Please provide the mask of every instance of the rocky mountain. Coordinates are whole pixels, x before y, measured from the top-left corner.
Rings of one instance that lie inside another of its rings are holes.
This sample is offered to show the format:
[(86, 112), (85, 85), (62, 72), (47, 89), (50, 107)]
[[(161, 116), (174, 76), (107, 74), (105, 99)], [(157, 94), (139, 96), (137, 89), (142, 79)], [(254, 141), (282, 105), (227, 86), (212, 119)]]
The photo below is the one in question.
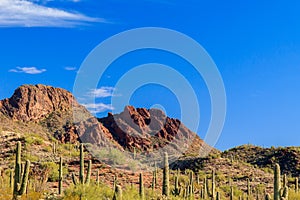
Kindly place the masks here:
[[(168, 151), (171, 159), (177, 160), (171, 166), (172, 168), (191, 169), (201, 169), (209, 159), (206, 155), (210, 152), (214, 156), (248, 163), (262, 169), (270, 169), (274, 163), (279, 163), (283, 172), (295, 176), (300, 176), (300, 149), (296, 147), (276, 148), (265, 148), (249, 145), (245, 145), (222, 152), (212, 148), (208, 145), (195, 134), (181, 123), (180, 120), (168, 117), (161, 110), (155, 109), (135, 108), (132, 106), (125, 106), (123, 112), (116, 114), (109, 113), (106, 117), (98, 119), (91, 115), (87, 109), (78, 103), (72, 94), (64, 89), (57, 88), (38, 84), (40, 85), (23, 85), (16, 89), (12, 97), (0, 101), (0, 131), (6, 132), (2, 139), (8, 142), (0, 149), (6, 149), (19, 138), (30, 138), (34, 132), (36, 137), (40, 137), (48, 145), (52, 143), (54, 138), (58, 140), (62, 145), (70, 143), (75, 144), (79, 142), (89, 143), (93, 145), (92, 147), (114, 147), (122, 152), (134, 153), (134, 151), (139, 155), (145, 156), (146, 161), (152, 155), (159, 154), (163, 151)], [(9, 149), (2, 155), (9, 155), (11, 151)], [(6, 139), (11, 137), (10, 142)]]
[(119, 114), (108, 113), (107, 117), (97, 119), (88, 112), (83, 106), (79, 104), (71, 93), (63, 89), (39, 84), (37, 85), (23, 85), (16, 89), (12, 97), (0, 101), (0, 112), (7, 118), (19, 122), (40, 125), (48, 131), (49, 137), (53, 136), (64, 144), (68, 142), (75, 143), (79, 141), (102, 147), (116, 147), (118, 150), (131, 152), (136, 151), (141, 154), (147, 154), (160, 151), (167, 151), (172, 155), (176, 157), (183, 155), (203, 156), (207, 154), (212, 148), (201, 140), (197, 135), (182, 124), (180, 120), (171, 118), (165, 115), (161, 110), (155, 109), (135, 108), (132, 106), (125, 106), (124, 111)]
[(134, 148), (141, 152), (154, 152), (160, 149), (163, 149), (173, 155), (178, 154), (199, 156), (207, 154), (212, 148), (199, 138), (199, 136), (190, 130), (177, 119), (171, 118), (165, 115), (165, 113), (158, 109), (135, 108), (132, 106), (125, 106), (124, 111), (119, 114), (108, 113), (108, 116), (100, 119), (99, 120), (110, 132), (115, 140), (124, 148), (133, 151)]
[[(153, 164), (153, 160), (161, 162), (161, 156), (157, 158), (163, 152), (169, 152), (170, 168), (175, 170), (179, 169), (183, 171), (190, 169), (196, 172), (200, 171), (208, 175), (214, 168), (217, 172), (217, 176), (221, 184), (227, 184), (229, 177), (242, 191), (247, 191), (247, 179), (251, 180), (252, 186), (259, 187), (264, 186), (268, 191), (272, 191), (272, 168), (275, 163), (279, 163), (283, 173), (294, 176), (300, 176), (300, 148), (295, 147), (275, 148), (265, 148), (249, 145), (240, 146), (221, 152), (209, 146), (179, 120), (167, 116), (162, 111), (157, 109), (135, 108), (131, 106), (125, 106), (123, 111), (118, 114), (109, 113), (106, 117), (96, 119), (84, 106), (79, 104), (71, 93), (63, 89), (42, 85), (24, 85), (16, 89), (12, 97), (0, 101), (0, 168), (7, 171), (13, 168), (14, 150), (17, 140), (22, 142), (22, 159), (29, 159), (32, 164), (31, 176), (38, 180), (41, 176), (38, 174), (47, 166), (52, 171), (48, 180), (54, 180), (58, 170), (52, 167), (53, 163), (58, 163), (59, 156), (62, 156), (69, 170), (69, 174), (78, 172), (79, 161), (78, 142), (84, 142), (86, 149), (86, 159), (92, 159), (94, 172), (100, 170), (103, 180), (106, 184), (112, 185), (114, 175), (120, 173), (118, 180), (123, 185), (128, 184), (128, 180), (134, 180), (137, 185), (139, 174), (137, 170), (144, 169), (142, 164), (136, 160), (148, 161)], [(147, 187), (151, 188), (152, 172), (144, 172)], [(53, 181), (48, 181), (46, 186), (55, 190), (56, 186)], [(66, 174), (65, 185), (71, 185), (71, 176)], [(103, 147), (104, 151), (94, 152), (97, 147)], [(136, 155), (137, 159), (131, 159), (134, 151)], [(102, 162), (98, 157), (108, 159)], [(96, 172), (91, 177), (96, 180)], [(125, 170), (120, 171), (119, 165)]]

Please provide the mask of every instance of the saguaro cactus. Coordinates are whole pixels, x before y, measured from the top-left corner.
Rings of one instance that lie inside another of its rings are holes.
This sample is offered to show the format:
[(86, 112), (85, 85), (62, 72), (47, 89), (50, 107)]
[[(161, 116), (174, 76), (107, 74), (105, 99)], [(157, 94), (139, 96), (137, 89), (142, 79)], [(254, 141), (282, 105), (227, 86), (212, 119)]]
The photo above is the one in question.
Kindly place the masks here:
[(113, 200), (122, 200), (122, 189), (120, 185), (116, 185), (114, 193)]
[(215, 199), (216, 195), (215, 188), (215, 169), (213, 169), (212, 172), (212, 176), (211, 191), (211, 195), (212, 199)]
[(62, 194), (62, 188), (63, 174), (63, 164), (62, 157), (60, 157), (59, 168), (59, 176), (58, 189), (58, 193), (61, 194)]
[(298, 178), (297, 176), (295, 179), (295, 192), (298, 193), (299, 189)]
[(287, 186), (288, 182), (286, 174), (284, 174), (283, 177), (283, 188)]
[(247, 180), (247, 199), (249, 200), (252, 194), (251, 193), (251, 187), (249, 177)]
[[(16, 153), (15, 167), (14, 174), (14, 180), (13, 195), (13, 199), (17, 199), (17, 198), (25, 193), (27, 187), (29, 171), (30, 167), (30, 162), (31, 161), (27, 160), (24, 168), (24, 172), (22, 172), (21, 167), (22, 163), (21, 162), (21, 141), (17, 142)], [(22, 173), (23, 175), (23, 176), (21, 175)]]
[(173, 191), (172, 192), (173, 195), (175, 196), (179, 196), (180, 195), (179, 180), (179, 176), (178, 173), (175, 177), (175, 187)]
[(269, 193), (268, 192), (265, 196), (265, 200), (271, 200), (271, 197)]
[(288, 192), (287, 179), (285, 175), (283, 179), (284, 184), (283, 188), (281, 188), (280, 175), (280, 168), (279, 164), (275, 164), (274, 169), (274, 200), (287, 200), (288, 198)]
[(144, 200), (144, 186), (143, 179), (143, 175), (144, 174), (140, 173), (139, 182), (139, 195), (141, 200)]
[(233, 186), (231, 186), (230, 189), (230, 200), (233, 200), (234, 199), (234, 195)]
[(168, 154), (166, 151), (164, 154), (163, 170), (163, 179), (162, 194), (166, 196), (169, 196), (169, 167), (168, 158)]
[(220, 193), (218, 191), (216, 194), (216, 200), (220, 200)]
[(153, 171), (152, 181), (152, 185), (151, 186), (153, 191), (155, 189), (156, 185), (155, 183), (156, 175), (155, 171)]
[(280, 190), (281, 186), (280, 177), (280, 168), (279, 164), (276, 163), (274, 167), (274, 198), (272, 199), (276, 200), (280, 200)]
[(203, 199), (206, 199), (208, 192), (208, 186), (207, 181), (207, 177), (205, 176), (203, 183)]
[(72, 174), (72, 178), (74, 185), (77, 185), (78, 183), (83, 184), (89, 184), (90, 180), (91, 174), (92, 163), (90, 159), (88, 163), (87, 174), (85, 181), (84, 178), (84, 151), (83, 144), (81, 144), (80, 147), (80, 164), (79, 179), (79, 183), (77, 179), (78, 178), (76, 178), (74, 173)]

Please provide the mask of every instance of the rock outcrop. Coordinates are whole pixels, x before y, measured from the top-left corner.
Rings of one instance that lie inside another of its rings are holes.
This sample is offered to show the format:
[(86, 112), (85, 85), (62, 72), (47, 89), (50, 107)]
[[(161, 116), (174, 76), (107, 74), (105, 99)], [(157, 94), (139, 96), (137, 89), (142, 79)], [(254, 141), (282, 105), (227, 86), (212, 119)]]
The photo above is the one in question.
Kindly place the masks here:
[(38, 84), (40, 85), (24, 85), (16, 89), (11, 98), (0, 101), (0, 112), (14, 121), (21, 121), (24, 123), (31, 123), (40, 124), (48, 129), (49, 133), (63, 143), (75, 143), (79, 141), (103, 147), (116, 147), (123, 151), (133, 152), (134, 149), (141, 153), (147, 154), (157, 151), (167, 151), (171, 154), (185, 155), (190, 154), (197, 155), (201, 154), (205, 155), (211, 148), (205, 143), (193, 132), (183, 125), (180, 120), (167, 117), (163, 111), (156, 109), (135, 108), (132, 106), (126, 106), (123, 112), (119, 114), (108, 113), (107, 117), (97, 119), (88, 112), (86, 108), (79, 104), (71, 93), (63, 89)]
[(72, 110), (73, 106), (79, 106), (74, 97), (71, 93), (65, 90), (60, 88), (56, 88), (39, 84), (37, 85), (24, 85), (17, 88), (11, 98), (5, 99), (1, 101), (0, 106), (0, 112), (6, 115), (15, 120), (26, 122), (31, 121), (38, 121), (48, 117), (51, 113), (56, 112), (64, 112)]
[(135, 149), (141, 152), (152, 152), (164, 148), (172, 154), (181, 154), (188, 155), (186, 154), (197, 156), (207, 154), (212, 148), (202, 140), (201, 140), (198, 135), (193, 132), (186, 127), (177, 119), (167, 117), (163, 111), (156, 109), (135, 108), (132, 106), (126, 106), (122, 113), (113, 115), (112, 113), (108, 113), (108, 116), (100, 119), (99, 120), (109, 131), (115, 140), (125, 149), (132, 151)]
[(78, 141), (78, 135), (74, 125), (73, 114), (74, 110), (78, 111), (87, 117), (92, 117), (88, 110), (77, 102), (72, 93), (64, 89), (39, 84), (37, 85), (23, 85), (16, 89), (11, 97), (0, 101), (0, 113), (1, 113), (14, 121), (20, 121), (24, 123), (31, 123), (40, 124), (44, 127), (61, 142), (65, 143), (69, 142), (74, 143)]

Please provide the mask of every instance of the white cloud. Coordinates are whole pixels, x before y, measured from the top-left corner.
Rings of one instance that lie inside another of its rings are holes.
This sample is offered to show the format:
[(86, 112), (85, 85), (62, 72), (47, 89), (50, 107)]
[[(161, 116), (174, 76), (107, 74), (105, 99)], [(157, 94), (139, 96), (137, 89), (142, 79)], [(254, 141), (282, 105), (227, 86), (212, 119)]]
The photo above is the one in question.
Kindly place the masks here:
[(75, 71), (76, 69), (76, 67), (72, 67), (68, 66), (64, 68), (65, 70), (70, 71)]
[(91, 90), (89, 94), (89, 95), (94, 97), (96, 98), (100, 98), (109, 97), (113, 96), (113, 93), (115, 89), (114, 87), (102, 87), (100, 88)]
[(98, 103), (94, 103), (96, 104), (81, 104), (86, 107), (90, 112), (95, 114), (103, 112), (107, 110), (114, 110), (114, 107), (110, 104)]
[(26, 0), (0, 0), (0, 27), (72, 27), (93, 22), (105, 22), (105, 19), (95, 18), (89, 17), (79, 13), (65, 11), (57, 8), (52, 8), (42, 5)]
[(38, 74), (42, 73), (46, 71), (46, 69), (38, 69), (35, 67), (16, 67), (16, 69), (12, 69), (8, 71), (11, 72), (20, 73), (33, 74)]

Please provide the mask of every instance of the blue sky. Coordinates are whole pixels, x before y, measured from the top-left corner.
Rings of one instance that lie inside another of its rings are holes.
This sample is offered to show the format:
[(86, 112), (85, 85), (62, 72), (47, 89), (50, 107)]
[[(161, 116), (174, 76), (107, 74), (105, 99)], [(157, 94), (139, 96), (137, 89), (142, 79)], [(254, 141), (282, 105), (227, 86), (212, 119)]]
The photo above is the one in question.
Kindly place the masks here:
[[(85, 58), (93, 48), (109, 37), (126, 30), (142, 27), (162, 27), (172, 29), (183, 33), (194, 39), (204, 47), (217, 65), (225, 85), (227, 97), (227, 114), (224, 128), (216, 147), (220, 149), (226, 149), (237, 145), (249, 143), (264, 146), (288, 146), (295, 145), (300, 146), (300, 104), (300, 82), (300, 27), (299, 23), (300, 15), (300, 2), (293, 0), (287, 2), (281, 1), (221, 1), (206, 1), (192, 0), (182, 1), (160, 0), (134, 0), (130, 1), (112, 0), (93, 1), (89, 0), (0, 0), (0, 99), (10, 97), (16, 87), (23, 84), (35, 84), (40, 83), (64, 88), (72, 91), (77, 72)], [(114, 62), (106, 71), (106, 77), (99, 84), (97, 90), (93, 91), (98, 96), (97, 105), (98, 116), (105, 116), (108, 110), (112, 108), (110, 101), (111, 92), (115, 89), (114, 85), (121, 76), (133, 67), (145, 63), (154, 62), (166, 64), (175, 68), (190, 80), (197, 93), (201, 106), (201, 120), (198, 132), (200, 136), (204, 137), (210, 118), (210, 107), (209, 94), (201, 77), (194, 77), (188, 63), (183, 60), (165, 52), (153, 51), (149, 50), (136, 52), (122, 57)], [(137, 90), (133, 95), (130, 104), (141, 107), (150, 107), (156, 104), (161, 104), (169, 116), (180, 118), (180, 110), (175, 95), (166, 88), (158, 85), (145, 85)]]

